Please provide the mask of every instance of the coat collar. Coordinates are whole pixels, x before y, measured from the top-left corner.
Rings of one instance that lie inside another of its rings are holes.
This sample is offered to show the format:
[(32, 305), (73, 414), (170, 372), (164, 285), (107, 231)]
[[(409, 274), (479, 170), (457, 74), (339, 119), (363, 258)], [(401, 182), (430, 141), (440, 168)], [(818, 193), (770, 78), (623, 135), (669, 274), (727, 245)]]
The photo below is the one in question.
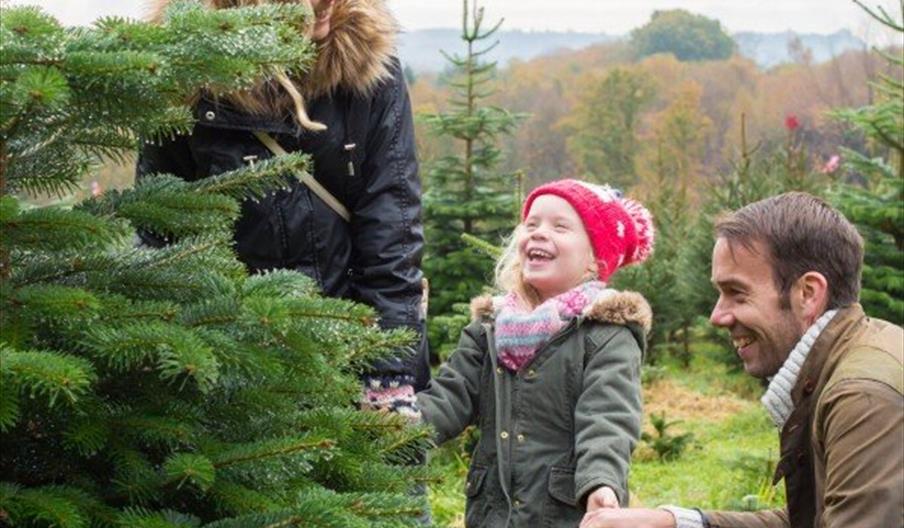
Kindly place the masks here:
[[(607, 323), (623, 325), (635, 324), (643, 328), (644, 332), (648, 333), (651, 328), (653, 316), (649, 304), (640, 293), (628, 291), (613, 291), (611, 295), (604, 295), (595, 300), (592, 305), (585, 310), (584, 319)], [(492, 321), (494, 316), (492, 295), (484, 295), (471, 300), (471, 314), (473, 320)]]
[(859, 304), (853, 304), (840, 310), (820, 334), (815, 341), (802, 367), (796, 382), (791, 392), (791, 396), (795, 408), (801, 407), (804, 399), (814, 392), (819, 393), (821, 388), (827, 381), (841, 357), (839, 343), (847, 338), (851, 329), (858, 325), (866, 316)]

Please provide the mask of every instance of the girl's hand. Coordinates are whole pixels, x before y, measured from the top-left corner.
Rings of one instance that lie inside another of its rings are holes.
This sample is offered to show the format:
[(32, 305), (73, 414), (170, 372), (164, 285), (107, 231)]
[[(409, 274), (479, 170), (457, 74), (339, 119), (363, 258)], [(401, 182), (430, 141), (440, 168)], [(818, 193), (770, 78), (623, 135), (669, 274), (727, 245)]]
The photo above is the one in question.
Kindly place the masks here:
[(603, 508), (610, 508), (617, 509), (620, 507), (615, 493), (609, 486), (602, 486), (590, 494), (587, 501), (587, 512), (591, 512)]

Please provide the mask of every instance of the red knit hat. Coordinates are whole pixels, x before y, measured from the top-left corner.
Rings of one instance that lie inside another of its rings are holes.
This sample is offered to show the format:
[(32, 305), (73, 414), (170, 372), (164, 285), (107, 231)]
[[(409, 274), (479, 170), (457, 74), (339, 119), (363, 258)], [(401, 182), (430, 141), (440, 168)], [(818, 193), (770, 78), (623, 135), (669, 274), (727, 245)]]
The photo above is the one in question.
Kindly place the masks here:
[(605, 282), (616, 271), (622, 266), (642, 262), (652, 253), (654, 244), (654, 228), (652, 216), (646, 208), (636, 201), (622, 197), (621, 192), (607, 186), (592, 184), (571, 179), (564, 179), (541, 185), (533, 190), (525, 201), (522, 212), (522, 220), (526, 218), (533, 202), (540, 195), (551, 194), (565, 199), (576, 211), (583, 223), (594, 251), (599, 271), (599, 279)]

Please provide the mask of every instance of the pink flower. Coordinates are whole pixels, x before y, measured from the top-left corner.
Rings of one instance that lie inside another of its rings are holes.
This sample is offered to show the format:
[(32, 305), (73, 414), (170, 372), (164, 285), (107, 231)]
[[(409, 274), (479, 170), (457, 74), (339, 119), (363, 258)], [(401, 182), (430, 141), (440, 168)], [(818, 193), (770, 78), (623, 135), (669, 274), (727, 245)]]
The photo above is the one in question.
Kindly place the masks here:
[(836, 154), (831, 156), (827, 162), (821, 167), (820, 172), (824, 174), (828, 174), (834, 172), (839, 168), (841, 159), (839, 155)]
[(797, 129), (801, 125), (796, 115), (792, 114), (788, 114), (785, 119), (784, 123), (786, 128), (787, 129), (792, 132)]
[(103, 190), (102, 187), (98, 181), (95, 180), (91, 182), (91, 188), (90, 192), (93, 197), (97, 197), (103, 194)]

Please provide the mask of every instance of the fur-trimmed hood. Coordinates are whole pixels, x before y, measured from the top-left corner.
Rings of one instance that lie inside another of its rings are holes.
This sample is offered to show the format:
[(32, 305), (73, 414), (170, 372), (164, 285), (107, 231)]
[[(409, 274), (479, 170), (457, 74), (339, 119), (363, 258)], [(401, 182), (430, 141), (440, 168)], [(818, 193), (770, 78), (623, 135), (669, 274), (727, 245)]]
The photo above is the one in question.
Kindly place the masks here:
[[(652, 310), (645, 298), (640, 293), (628, 291), (607, 290), (584, 310), (583, 317), (599, 322), (625, 325), (634, 323), (642, 327), (647, 334), (651, 330), (653, 317)], [(472, 319), (489, 321), (493, 319), (495, 315), (492, 295), (483, 295), (473, 299), (470, 304)]]
[(361, 95), (370, 95), (381, 82), (391, 77), (391, 61), (396, 52), (396, 36), (400, 28), (386, 5), (385, 0), (335, 0), (331, 22), (331, 30), (326, 39), (318, 44), (318, 56), (308, 77), (302, 84), (302, 90), (306, 97), (315, 97), (329, 93), (338, 88), (343, 88)]
[[(317, 44), (318, 48), (317, 57), (309, 73), (300, 79), (295, 79), (295, 83), (305, 99), (309, 100), (343, 88), (358, 95), (369, 96), (379, 84), (392, 76), (391, 65), (396, 52), (396, 37), (400, 27), (389, 10), (385, 0), (335, 0), (331, 22), (331, 31), (325, 39)], [(172, 0), (152, 0), (149, 19), (160, 20), (163, 12)], [(214, 8), (217, 0), (204, 0), (204, 4)]]

